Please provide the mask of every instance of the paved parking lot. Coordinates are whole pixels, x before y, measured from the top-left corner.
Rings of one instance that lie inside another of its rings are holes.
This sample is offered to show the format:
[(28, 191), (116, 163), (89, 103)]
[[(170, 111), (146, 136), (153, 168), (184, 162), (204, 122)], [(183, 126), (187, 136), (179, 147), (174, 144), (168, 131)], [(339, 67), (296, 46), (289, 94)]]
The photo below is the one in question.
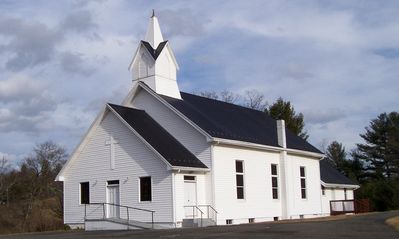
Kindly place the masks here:
[(52, 238), (59, 239), (90, 239), (121, 238), (119, 239), (136, 238), (144, 239), (155, 238), (227, 238), (231, 239), (240, 238), (244, 239), (253, 238), (266, 238), (270, 239), (281, 238), (294, 239), (303, 238), (309, 239), (318, 238), (326, 239), (331, 238), (337, 239), (350, 238), (375, 239), (381, 238), (386, 239), (399, 239), (399, 232), (385, 224), (385, 220), (391, 217), (399, 215), (399, 211), (390, 211), (392, 212), (375, 213), (363, 215), (352, 216), (344, 219), (334, 220), (309, 221), (295, 222), (283, 222), (261, 223), (203, 228), (189, 229), (156, 230), (124, 231), (106, 231), (86, 232), (82, 231), (60, 232), (38, 233), (0, 236), (0, 239), (6, 238), (41, 239), (48, 239)]

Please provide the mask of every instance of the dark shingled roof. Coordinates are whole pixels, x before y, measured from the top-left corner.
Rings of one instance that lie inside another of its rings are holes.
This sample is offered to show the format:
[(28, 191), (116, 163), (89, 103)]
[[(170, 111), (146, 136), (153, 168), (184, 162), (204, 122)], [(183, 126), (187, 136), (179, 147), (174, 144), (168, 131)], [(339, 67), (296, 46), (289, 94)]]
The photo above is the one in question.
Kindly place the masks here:
[[(159, 95), (175, 108), (213, 137), (242, 141), (271, 146), (279, 147), (277, 136), (277, 126), (276, 121), (263, 112), (236, 105), (195, 95), (181, 92), (181, 96), (183, 100), (177, 99), (162, 95)], [(286, 134), (287, 148), (294, 149), (318, 153), (322, 153), (309, 143), (287, 129)]]
[(130, 108), (112, 104), (107, 104), (113, 109), (137, 132), (158, 152), (173, 166), (191, 167), (202, 168), (208, 168), (199, 159), (188, 150), (153, 119), (144, 111), (142, 110)]
[(321, 179), (324, 183), (331, 184), (338, 184), (357, 185), (357, 184), (353, 182), (353, 181), (342, 174), (337, 170), (325, 159), (321, 160), (320, 161), (320, 171)]
[(164, 41), (160, 43), (159, 44), (156, 49), (152, 48), (151, 44), (145, 41), (141, 41), (141, 43), (145, 46), (148, 51), (152, 56), (154, 59), (155, 60), (156, 60), (162, 51), (168, 41)]

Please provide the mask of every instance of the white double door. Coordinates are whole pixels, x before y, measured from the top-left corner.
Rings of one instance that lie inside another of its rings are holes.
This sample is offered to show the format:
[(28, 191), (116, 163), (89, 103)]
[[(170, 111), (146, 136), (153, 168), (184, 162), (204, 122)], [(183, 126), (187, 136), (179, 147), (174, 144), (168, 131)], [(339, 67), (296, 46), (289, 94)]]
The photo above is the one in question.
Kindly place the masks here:
[(185, 215), (187, 217), (196, 217), (197, 213), (198, 213), (196, 208), (194, 207), (186, 207), (189, 206), (196, 206), (197, 204), (197, 197), (196, 182), (194, 181), (185, 181), (184, 184), (184, 189)]
[(120, 216), (120, 200), (119, 189), (119, 185), (108, 185), (107, 188), (107, 218), (119, 218)]

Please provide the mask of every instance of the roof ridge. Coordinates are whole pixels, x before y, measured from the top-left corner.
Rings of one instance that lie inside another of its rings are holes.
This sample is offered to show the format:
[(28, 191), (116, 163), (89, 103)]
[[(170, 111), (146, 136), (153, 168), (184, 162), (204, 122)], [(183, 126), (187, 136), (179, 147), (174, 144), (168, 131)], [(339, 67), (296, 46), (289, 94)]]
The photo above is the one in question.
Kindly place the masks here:
[(218, 99), (209, 98), (204, 96), (196, 95), (198, 94), (191, 93), (180, 91), (180, 93), (191, 95), (202, 98), (208, 100), (212, 101), (216, 101), (216, 102), (233, 106), (245, 109), (252, 111), (263, 113), (265, 113), (264, 111), (253, 109), (245, 106), (232, 103), (223, 101)]

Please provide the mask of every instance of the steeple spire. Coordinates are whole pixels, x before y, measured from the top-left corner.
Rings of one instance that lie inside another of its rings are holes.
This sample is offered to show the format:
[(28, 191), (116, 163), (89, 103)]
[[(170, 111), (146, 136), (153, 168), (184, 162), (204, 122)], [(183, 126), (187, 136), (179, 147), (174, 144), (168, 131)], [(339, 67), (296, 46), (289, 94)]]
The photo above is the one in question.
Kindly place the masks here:
[(164, 41), (163, 38), (158, 21), (157, 17), (155, 15), (155, 11), (153, 10), (147, 30), (146, 36), (145, 37), (145, 41), (149, 42), (151, 46), (155, 49), (156, 49), (159, 44), (160, 43)]
[(153, 11), (149, 23), (145, 39), (141, 41), (137, 50), (129, 67), (129, 70), (132, 74), (133, 82), (143, 82), (155, 92), (158, 94), (164, 95), (178, 99), (182, 99), (180, 93), (176, 78), (176, 74), (179, 67), (168, 41), (164, 41), (157, 18), (153, 9)]

